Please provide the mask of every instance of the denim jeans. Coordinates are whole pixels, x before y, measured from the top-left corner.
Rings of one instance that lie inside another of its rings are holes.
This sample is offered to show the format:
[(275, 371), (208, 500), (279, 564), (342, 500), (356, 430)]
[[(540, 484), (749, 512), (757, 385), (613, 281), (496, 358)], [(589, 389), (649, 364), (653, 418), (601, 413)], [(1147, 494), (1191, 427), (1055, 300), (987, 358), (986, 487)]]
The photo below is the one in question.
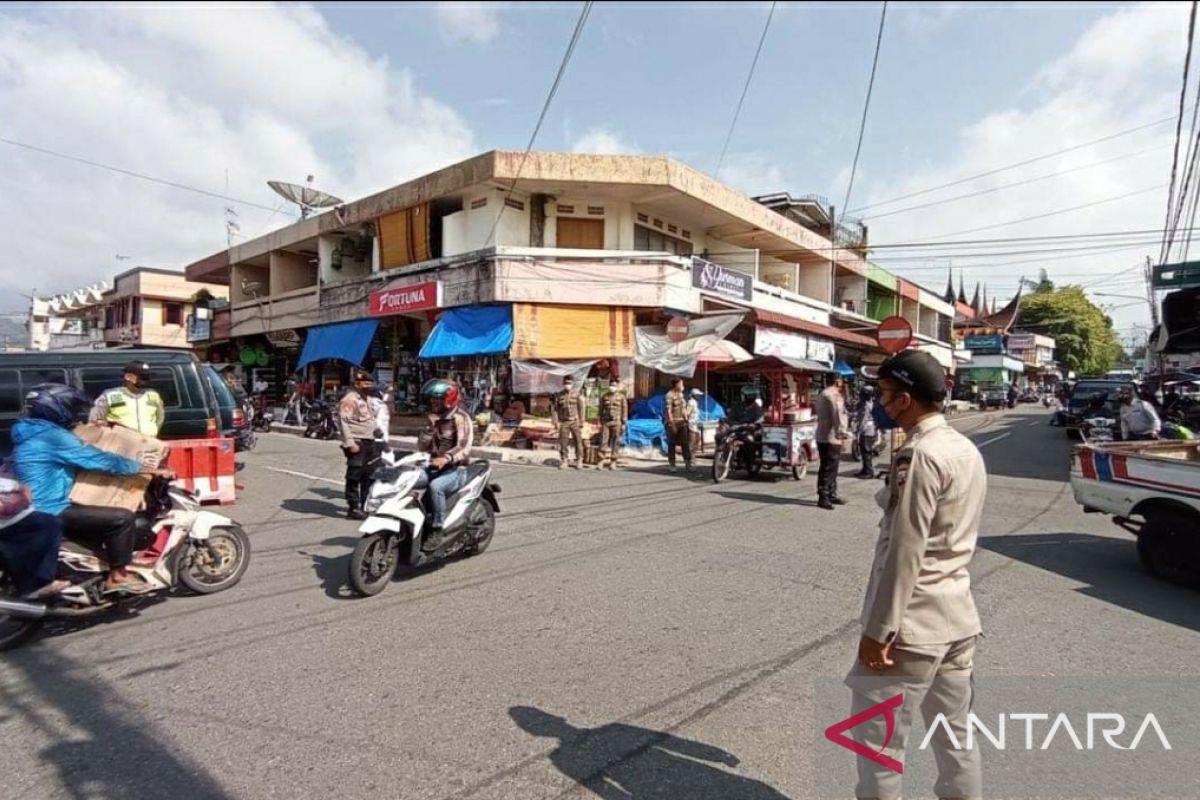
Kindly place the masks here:
[(429, 469), (429, 488), (433, 509), (433, 515), (432, 526), (439, 527), (445, 523), (447, 498), (463, 487), (466, 476), (466, 468), (459, 467), (439, 472)]

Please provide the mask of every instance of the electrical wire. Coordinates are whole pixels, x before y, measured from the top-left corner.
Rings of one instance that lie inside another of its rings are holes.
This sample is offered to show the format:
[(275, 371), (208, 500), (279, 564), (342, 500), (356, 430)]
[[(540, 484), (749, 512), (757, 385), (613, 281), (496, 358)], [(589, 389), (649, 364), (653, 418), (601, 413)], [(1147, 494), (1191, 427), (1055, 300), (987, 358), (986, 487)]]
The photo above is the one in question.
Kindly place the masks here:
[(111, 171), (131, 177), (245, 206), (277, 213), (288, 213), (292, 216), (298, 216), (294, 213), (278, 211), (270, 206), (183, 184), (178, 182), (152, 176), (146, 174), (37, 146), (5, 137), (0, 137), (0, 142), (9, 145), (100, 169)]
[(1175, 193), (1182, 135), (1182, 129), (1189, 78), (1190, 64), (1193, 50), (1197, 10), (1200, 0), (1193, 0), (1189, 21), (1178, 114), (1177, 113), (1174, 148), (1167, 201), (1166, 217), (1164, 221), (1160, 263), (1165, 263), (1170, 248), (1173, 235), (1171, 228), (1172, 213), (1175, 202)]
[(879, 25), (872, 64), (856, 147), (842, 209), (841, 219), (844, 219), (851, 195), (861, 152), (872, 94), (875, 81), (885, 24), (888, 1), (883, 0)]
[(1164, 183), (1127, 193), (1076, 206), (1055, 210), (1032, 216), (981, 227), (946, 233), (940, 235), (946, 237), (975, 233), (1043, 219), (1130, 198), (1158, 190), (1169, 185)]
[(721, 170), (745, 100), (754, 75), (759, 58), (776, 9), (777, 2), (772, 3), (738, 101), (713, 174), (714, 179), (719, 180)]
[(593, 6), (592, 0), (587, 0), (583, 5), (573, 32), (554, 79), (513, 178), (497, 214), (485, 243), (484, 247), (490, 246), (494, 240), (495, 234), (504, 212), (519, 180), (528, 157), (535, 143), (551, 104), (558, 90), (568, 65), (571, 59)]
[(1177, 120), (1173, 114), (1159, 120), (1055, 151), (938, 185), (851, 209), (848, 213), (859, 214), (868, 209), (890, 204), (966, 183), (1052, 158), (1155, 127)]

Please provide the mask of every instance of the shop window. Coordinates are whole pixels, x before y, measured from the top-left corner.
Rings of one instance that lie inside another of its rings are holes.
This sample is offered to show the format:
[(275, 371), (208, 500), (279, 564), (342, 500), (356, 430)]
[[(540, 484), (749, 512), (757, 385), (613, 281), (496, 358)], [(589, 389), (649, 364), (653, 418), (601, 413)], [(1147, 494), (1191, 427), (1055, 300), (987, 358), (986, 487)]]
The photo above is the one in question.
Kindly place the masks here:
[(183, 304), (177, 303), (168, 303), (163, 304), (162, 308), (163, 312), (163, 325), (181, 326), (183, 323)]
[(636, 224), (634, 230), (634, 250), (659, 252), (663, 251), (678, 255), (690, 255), (694, 252), (692, 243), (662, 233)]

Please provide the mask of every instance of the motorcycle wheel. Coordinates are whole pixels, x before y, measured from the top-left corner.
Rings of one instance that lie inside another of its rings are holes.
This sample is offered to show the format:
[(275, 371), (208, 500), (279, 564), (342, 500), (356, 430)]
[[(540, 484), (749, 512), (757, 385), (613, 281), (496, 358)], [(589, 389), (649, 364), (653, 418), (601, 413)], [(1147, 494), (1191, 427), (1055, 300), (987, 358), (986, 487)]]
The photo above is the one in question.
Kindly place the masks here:
[(239, 582), (249, 565), (251, 550), (250, 542), (242, 527), (236, 526), (213, 527), (206, 542), (190, 542), (181, 556), (177, 570), (178, 582), (195, 594), (212, 594), (231, 588)]
[(733, 453), (731, 448), (726, 446), (721, 446), (715, 451), (712, 470), (712, 477), (715, 483), (719, 483), (725, 480), (728, 476), (731, 470), (733, 458)]
[(805, 477), (808, 471), (808, 458), (802, 450), (798, 455), (798, 463), (791, 467), (791, 471), (793, 479), (798, 481)]
[(745, 465), (745, 469), (747, 473), (752, 479), (757, 477), (762, 470), (762, 466), (761, 462), (755, 461), (748, 461)]
[[(15, 648), (32, 638), (43, 625), (44, 620), (35, 620), (12, 617), (0, 613), (0, 652)], [(15, 582), (4, 568), (0, 565), (0, 597), (15, 597)]]
[(480, 554), (487, 548), (493, 537), (495, 529), (495, 513), (491, 505), (485, 499), (478, 499), (470, 511), (466, 525), (471, 538), (470, 543), (463, 547), (463, 554), (468, 557)]
[(361, 538), (355, 547), (349, 564), (349, 578), (352, 589), (361, 596), (368, 597), (379, 594), (393, 578), (399, 561), (399, 547), (395, 536), (376, 533)]

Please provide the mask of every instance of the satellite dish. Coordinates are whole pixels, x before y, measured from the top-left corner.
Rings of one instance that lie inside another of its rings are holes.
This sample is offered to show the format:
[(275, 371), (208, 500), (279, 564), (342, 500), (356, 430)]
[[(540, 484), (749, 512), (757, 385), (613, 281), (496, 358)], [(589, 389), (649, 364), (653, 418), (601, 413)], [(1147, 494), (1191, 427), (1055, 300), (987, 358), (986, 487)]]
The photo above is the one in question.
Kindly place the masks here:
[(308, 178), (308, 185), (302, 185), (278, 181), (267, 181), (268, 185), (272, 190), (285, 199), (296, 204), (300, 207), (301, 219), (306, 218), (311, 209), (333, 207), (344, 203), (342, 199), (311, 187), (312, 178), (311, 174)]

